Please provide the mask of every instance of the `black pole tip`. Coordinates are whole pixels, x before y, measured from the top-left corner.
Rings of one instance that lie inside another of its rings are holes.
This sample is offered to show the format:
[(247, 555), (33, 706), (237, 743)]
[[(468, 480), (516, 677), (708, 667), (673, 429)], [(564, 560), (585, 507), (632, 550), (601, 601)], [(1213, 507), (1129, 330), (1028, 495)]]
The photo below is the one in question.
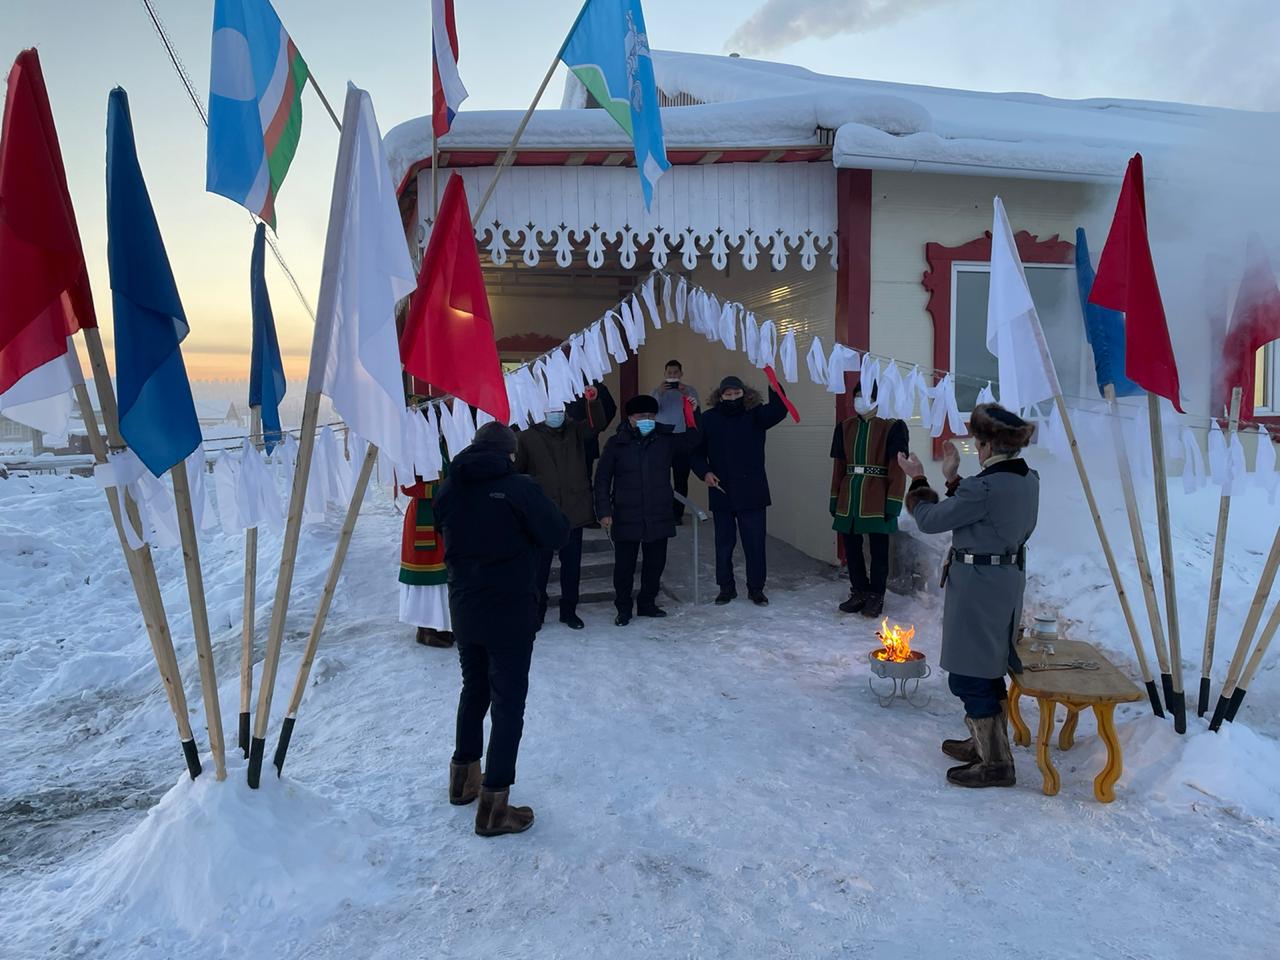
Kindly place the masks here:
[(273, 760), (278, 776), (282, 773), (283, 766), (296, 720), (296, 718), (286, 716), (282, 723), (282, 728)]
[(1173, 688), (1171, 674), (1164, 672), (1161, 676), (1161, 683), (1164, 702), (1172, 713), (1176, 697)]
[(253, 789), (258, 789), (260, 785), (260, 777), (265, 747), (265, 742), (264, 738), (253, 737), (251, 741), (247, 779), (248, 785)]
[(1174, 702), (1171, 706), (1171, 710), (1174, 716), (1174, 721), (1175, 731), (1179, 734), (1185, 734), (1187, 729), (1185, 692), (1177, 692), (1175, 696)]
[(238, 741), (238, 745), (246, 760), (249, 756), (251, 734), (250, 729), (250, 715), (247, 711), (239, 714)]
[(184, 755), (191, 780), (195, 780), (202, 772), (202, 767), (197, 746), (194, 739), (181, 741)]
[(1245, 687), (1237, 687), (1232, 696), (1226, 710), (1225, 719), (1229, 722), (1234, 722), (1235, 718), (1246, 693)]
[(1210, 730), (1216, 732), (1219, 730), (1224, 718), (1229, 703), (1226, 698), (1220, 695), (1216, 703), (1212, 718), (1210, 724)]
[(1197, 712), (1197, 717), (1204, 717), (1207, 711), (1210, 698), (1210, 679), (1207, 677), (1202, 677), (1200, 682)]
[(1154, 680), (1148, 680), (1145, 685), (1151, 704), (1154, 716), (1162, 718), (1165, 716), (1157, 686)]

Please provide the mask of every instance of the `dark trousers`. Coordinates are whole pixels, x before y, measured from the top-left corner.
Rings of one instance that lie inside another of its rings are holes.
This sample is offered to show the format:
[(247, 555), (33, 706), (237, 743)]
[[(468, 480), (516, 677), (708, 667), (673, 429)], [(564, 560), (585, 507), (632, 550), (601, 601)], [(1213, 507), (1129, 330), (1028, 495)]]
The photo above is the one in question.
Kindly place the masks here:
[(1002, 704), (1007, 698), (1005, 682), (1003, 677), (993, 679), (973, 677), (954, 673), (948, 675), (948, 685), (951, 693), (963, 701), (966, 715), (974, 719), (982, 719), (996, 716), (1001, 712)]
[(526, 637), (504, 639), (502, 645), (493, 647), (472, 643), (458, 637), (457, 647), (461, 665), (462, 684), (457, 717), (454, 763), (467, 764), (481, 759), (484, 747), (484, 720), (487, 712), (492, 720), (483, 784), (486, 788), (503, 789), (514, 783), (517, 755), (522, 734), (529, 673), (534, 640), (532, 631)]
[[(672, 461), (672, 481), (675, 492), (687, 498), (689, 490), (689, 479), (691, 470), (689, 454), (676, 452)], [(685, 505), (678, 500), (673, 499), (673, 516), (677, 521), (682, 520), (685, 512)]]
[(641, 610), (655, 606), (666, 561), (668, 544), (666, 538), (642, 543), (634, 541), (615, 541), (614, 585), (615, 589), (615, 604), (620, 613), (630, 614), (632, 610), (632, 594), (638, 559), (643, 552), (643, 566), (641, 570), (641, 585), (637, 601), (638, 606)]
[(716, 562), (716, 583), (723, 589), (736, 587), (733, 556), (740, 535), (745, 559), (747, 588), (750, 592), (763, 591), (766, 578), (766, 509), (760, 509), (745, 511), (717, 511), (713, 512), (715, 532)]
[[(844, 535), (845, 552), (851, 586), (854, 591), (868, 592), (876, 596), (883, 596), (886, 590), (889, 564), (889, 535), (880, 533), (849, 533)], [(868, 538), (871, 563), (869, 575), (863, 553), (863, 537)]]
[[(560, 568), (560, 599), (559, 610), (562, 617), (576, 613), (579, 597), (583, 533), (582, 527), (572, 531), (566, 545), (559, 550)], [(542, 552), (538, 574), (539, 608), (544, 618), (548, 605), (548, 586), (552, 564), (557, 551), (547, 550)]]

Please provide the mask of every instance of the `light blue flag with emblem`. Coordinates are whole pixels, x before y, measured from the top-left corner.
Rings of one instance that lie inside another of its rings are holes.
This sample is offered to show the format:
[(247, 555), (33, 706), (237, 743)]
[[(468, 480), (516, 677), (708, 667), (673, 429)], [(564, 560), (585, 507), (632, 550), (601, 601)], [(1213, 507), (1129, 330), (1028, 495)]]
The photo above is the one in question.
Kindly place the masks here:
[(654, 186), (670, 165), (667, 159), (654, 71), (640, 0), (587, 0), (567, 38), (559, 57), (598, 102), (633, 140), (637, 168), (640, 173), (646, 206), (651, 207)]

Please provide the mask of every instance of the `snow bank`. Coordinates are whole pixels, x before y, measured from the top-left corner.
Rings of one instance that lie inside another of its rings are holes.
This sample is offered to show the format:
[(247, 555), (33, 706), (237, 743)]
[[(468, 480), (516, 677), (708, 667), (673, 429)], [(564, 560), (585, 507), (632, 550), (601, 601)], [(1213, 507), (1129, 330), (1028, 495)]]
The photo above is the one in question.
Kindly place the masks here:
[(108, 848), (85, 861), (71, 863), (29, 892), (32, 912), (55, 911), (80, 929), (80, 938), (125, 942), (150, 934), (212, 937), (242, 935), (249, 930), (273, 928), (283, 937), (308, 928), (346, 906), (376, 902), (389, 888), (379, 870), (378, 831), (368, 817), (343, 808), (285, 777), (263, 776), (261, 790), (253, 791), (246, 785), (244, 760), (228, 758), (228, 777), (222, 784), (214, 780), (212, 758), (205, 757), (205, 773), (193, 782), (185, 774), (142, 821)]

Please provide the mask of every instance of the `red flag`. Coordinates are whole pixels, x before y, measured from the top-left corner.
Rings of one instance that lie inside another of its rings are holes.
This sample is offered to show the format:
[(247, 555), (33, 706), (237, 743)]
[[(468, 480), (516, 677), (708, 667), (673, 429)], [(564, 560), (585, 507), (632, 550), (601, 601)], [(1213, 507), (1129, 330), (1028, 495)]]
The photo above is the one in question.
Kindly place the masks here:
[(83, 327), (97, 326), (87, 271), (47, 93), (36, 50), (28, 49), (19, 54), (9, 74), (0, 144), (0, 395), (28, 374), (67, 354), (67, 338)]
[(1272, 268), (1260, 241), (1252, 236), (1248, 244), (1247, 265), (1233, 311), (1232, 321), (1224, 343), (1222, 398), (1223, 405), (1228, 404), (1232, 388), (1242, 387), (1241, 419), (1252, 419), (1254, 414), (1256, 352), (1269, 342), (1280, 339), (1280, 292)]
[(1179, 376), (1148, 240), (1142, 160), (1141, 154), (1135, 154), (1129, 163), (1111, 228), (1100, 260), (1089, 302), (1125, 313), (1126, 376), (1148, 391), (1169, 399), (1177, 411), (1181, 413)]
[(401, 358), (407, 373), (489, 414), (504, 424), (510, 420), (508, 397), (497, 350), (490, 311), (463, 181), (455, 172), (448, 183), (422, 263), (416, 290), (411, 300), (400, 342)]

